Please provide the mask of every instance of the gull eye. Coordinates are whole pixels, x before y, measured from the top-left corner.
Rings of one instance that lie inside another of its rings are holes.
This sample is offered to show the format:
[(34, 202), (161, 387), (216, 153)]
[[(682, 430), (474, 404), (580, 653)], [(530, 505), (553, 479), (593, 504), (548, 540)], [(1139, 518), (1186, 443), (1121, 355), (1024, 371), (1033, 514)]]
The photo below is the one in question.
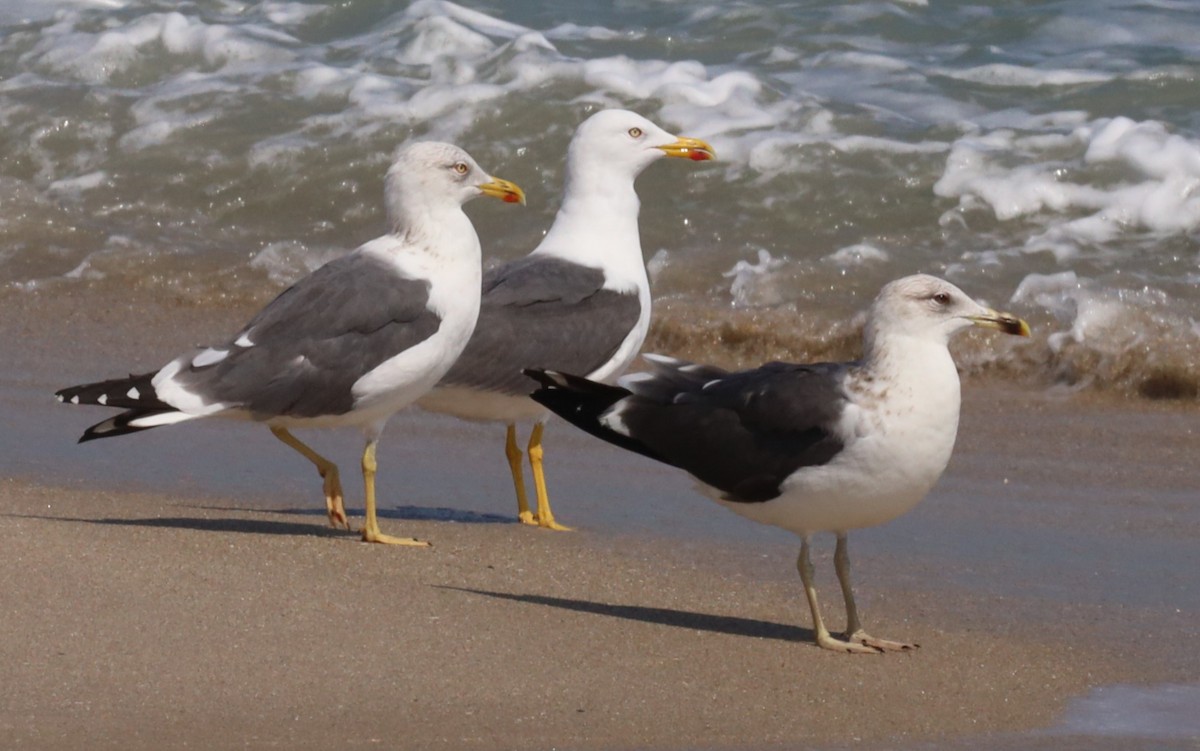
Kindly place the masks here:
[(641, 128), (635, 126), (629, 129), (628, 133), (632, 138), (636, 139), (640, 138), (644, 134)]
[(453, 169), (457, 174), (462, 175), (466, 175), (469, 170), (469, 166), (464, 162), (458, 162), (453, 165)]
[(947, 306), (951, 301), (951, 295), (946, 292), (938, 292), (933, 295), (932, 298), (936, 303), (942, 306)]

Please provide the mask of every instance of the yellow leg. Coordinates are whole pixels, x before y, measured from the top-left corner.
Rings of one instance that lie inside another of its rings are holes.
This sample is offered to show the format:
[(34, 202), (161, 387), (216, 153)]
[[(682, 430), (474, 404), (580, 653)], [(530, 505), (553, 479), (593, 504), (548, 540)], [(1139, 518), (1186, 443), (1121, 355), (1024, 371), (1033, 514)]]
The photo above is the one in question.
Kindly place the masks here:
[(362, 541), (389, 544), (416, 546), (429, 546), (430, 543), (412, 538), (402, 538), (381, 534), (376, 517), (375, 478), (377, 466), (375, 459), (377, 440), (369, 440), (364, 449), (362, 460), (362, 467), (365, 491), (365, 513), (366, 517), (362, 535)]
[(536, 521), (539, 527), (560, 531), (571, 531), (572, 528), (558, 524), (555, 520), (550, 505), (546, 488), (543, 466), (543, 458), (542, 437), (544, 429), (544, 424), (538, 421), (533, 428), (527, 450), (535, 482), (537, 509)]
[(846, 640), (884, 651), (908, 651), (918, 648), (918, 644), (899, 642), (871, 637), (863, 629), (858, 615), (850, 579), (850, 566), (848, 554), (847, 537), (845, 533), (838, 533), (835, 554), (835, 567), (843, 594), (847, 617), (847, 625), (845, 635)]
[(523, 476), (522, 463), (523, 455), (516, 442), (516, 424), (510, 423), (507, 427), (505, 451), (512, 475), (517, 501), (519, 522), (535, 526), (536, 522), (528, 504), (526, 490)]
[(809, 555), (809, 540), (806, 535), (802, 540), (801, 550), (797, 561), (797, 565), (811, 610), (815, 640), (820, 648), (849, 653), (879, 653), (878, 649), (859, 643), (837, 639), (831, 635), (822, 620), (813, 579), (814, 571)]
[(344, 526), (349, 531), (350, 527), (344, 506), (344, 496), (340, 482), (338, 469), (336, 465), (316, 452), (291, 434), (287, 429), (272, 426), (271, 431), (275, 437), (301, 454), (316, 466), (323, 481), (328, 517), (332, 527)]

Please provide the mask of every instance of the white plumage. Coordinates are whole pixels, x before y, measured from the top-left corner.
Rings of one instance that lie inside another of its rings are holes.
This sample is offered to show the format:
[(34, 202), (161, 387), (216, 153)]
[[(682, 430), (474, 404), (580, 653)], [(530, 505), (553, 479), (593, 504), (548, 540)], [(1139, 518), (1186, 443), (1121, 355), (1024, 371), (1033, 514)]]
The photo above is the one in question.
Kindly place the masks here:
[[(526, 367), (554, 368), (584, 373), (595, 380), (610, 381), (622, 373), (637, 355), (650, 327), (651, 299), (638, 228), (639, 201), (633, 182), (647, 166), (666, 155), (700, 161), (713, 158), (712, 147), (700, 140), (674, 136), (638, 114), (621, 110), (604, 110), (592, 116), (578, 127), (568, 149), (564, 196), (554, 222), (541, 243), (528, 256), (490, 271), (484, 278), (480, 322), (466, 350), (436, 390), (419, 401), (422, 407), (466, 419), (508, 422), (506, 449), (517, 497), (519, 518), (524, 522), (561, 530), (551, 511), (543, 477), (541, 436), (547, 412), (526, 397), (532, 388), (519, 372)], [(515, 422), (536, 421), (528, 446), (537, 492), (537, 514), (533, 513), (526, 502), (520, 450), (516, 445)]]
[(478, 316), (481, 267), (479, 238), (461, 206), (479, 194), (524, 202), (523, 193), (513, 184), (488, 176), (465, 151), (448, 144), (421, 141), (400, 149), (387, 175), (385, 187), (389, 232), (315, 271), (279, 295), (227, 342), (184, 353), (156, 372), (69, 388), (57, 393), (61, 401), (119, 407), (127, 411), (87, 429), (80, 441), (113, 436), (209, 416), (245, 419), (266, 423), (277, 437), (312, 461), (322, 476), (331, 524), (347, 524), (337, 467), (290, 434), (290, 428), (350, 425), (362, 428), (366, 441), (362, 462), (366, 492), (365, 541), (414, 544), (418, 541), (382, 535), (377, 526), (374, 494), (375, 446), (387, 420), (435, 385), (467, 344)]

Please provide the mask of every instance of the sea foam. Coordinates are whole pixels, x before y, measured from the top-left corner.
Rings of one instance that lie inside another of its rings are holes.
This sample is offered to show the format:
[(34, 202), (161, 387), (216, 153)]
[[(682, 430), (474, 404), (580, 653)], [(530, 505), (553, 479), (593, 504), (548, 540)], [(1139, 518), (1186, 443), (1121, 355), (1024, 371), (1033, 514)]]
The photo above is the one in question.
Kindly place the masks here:
[(1044, 230), (1032, 234), (1024, 245), (1031, 251), (1050, 250), (1062, 261), (1074, 256), (1081, 249), (1117, 240), (1133, 231), (1163, 236), (1193, 232), (1200, 228), (1200, 142), (1171, 133), (1162, 123), (1151, 121), (1138, 122), (1121, 117), (1091, 121), (1074, 129), (1069, 135), (1044, 134), (1026, 138), (1007, 128), (956, 140), (934, 190), (937, 195), (958, 200), (961, 209), (987, 206), (999, 221), (1030, 220), (1043, 224)]

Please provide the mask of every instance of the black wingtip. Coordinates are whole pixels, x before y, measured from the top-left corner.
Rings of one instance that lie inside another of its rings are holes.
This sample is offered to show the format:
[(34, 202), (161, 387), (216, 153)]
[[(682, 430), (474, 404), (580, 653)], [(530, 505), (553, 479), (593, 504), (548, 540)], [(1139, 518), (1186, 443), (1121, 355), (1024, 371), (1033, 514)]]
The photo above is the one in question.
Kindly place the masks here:
[(585, 377), (557, 371), (532, 368), (521, 371), (527, 376), (537, 381), (543, 387), (531, 395), (535, 400), (545, 403), (535, 395), (540, 392), (566, 392), (596, 396), (600, 396), (614, 400), (630, 395), (628, 389), (591, 380)]
[(146, 373), (138, 375), (131, 374), (127, 377), (76, 385), (60, 389), (54, 393), (59, 402), (75, 405), (97, 405), (120, 409), (147, 410), (166, 410), (172, 408), (158, 399), (153, 383), (154, 373)]
[(154, 409), (131, 409), (109, 418), (87, 428), (77, 442), (82, 443), (99, 439), (121, 436), (139, 432), (157, 427), (157, 425), (149, 425), (135, 426), (130, 423), (137, 419), (175, 412), (173, 409), (162, 410)]
[(561, 384), (552, 377), (557, 374), (547, 370), (532, 368), (526, 368), (521, 371), (524, 375), (536, 381), (544, 388), (553, 388)]
[(126, 412), (114, 417), (110, 418), (88, 427), (78, 439), (77, 444), (80, 444), (99, 439), (115, 435), (120, 435), (123, 431), (117, 426), (117, 422), (120, 417), (129, 417), (130, 413)]

